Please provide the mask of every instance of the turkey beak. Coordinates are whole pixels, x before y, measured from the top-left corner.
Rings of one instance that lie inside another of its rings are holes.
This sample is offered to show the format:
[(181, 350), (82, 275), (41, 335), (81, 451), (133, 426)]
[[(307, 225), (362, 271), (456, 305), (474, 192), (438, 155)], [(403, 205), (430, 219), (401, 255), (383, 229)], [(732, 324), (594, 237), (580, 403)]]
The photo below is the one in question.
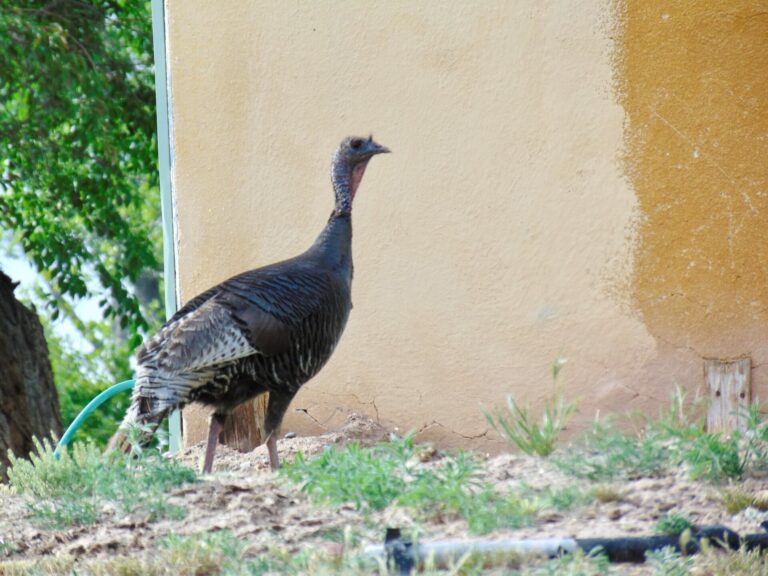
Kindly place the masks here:
[(361, 159), (369, 159), (375, 155), (386, 153), (390, 153), (390, 149), (377, 143), (378, 142), (373, 141), (372, 137), (369, 137), (359, 155)]

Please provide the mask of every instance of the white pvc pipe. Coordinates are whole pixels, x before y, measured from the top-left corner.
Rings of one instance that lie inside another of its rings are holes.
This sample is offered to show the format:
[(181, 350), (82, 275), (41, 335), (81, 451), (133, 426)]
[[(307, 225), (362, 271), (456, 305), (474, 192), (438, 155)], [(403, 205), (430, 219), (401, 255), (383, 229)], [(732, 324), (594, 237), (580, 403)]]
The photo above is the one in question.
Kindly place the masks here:
[[(578, 547), (577, 542), (571, 538), (551, 538), (547, 539), (515, 540), (511, 539), (491, 540), (448, 540), (436, 542), (421, 542), (416, 545), (414, 560), (419, 563), (423, 563), (428, 560), (435, 563), (435, 567), (447, 567), (455, 563), (467, 554), (476, 554), (501, 557), (512, 556), (531, 556), (554, 557), (564, 552), (572, 553), (576, 551)], [(386, 559), (386, 549), (384, 545), (369, 545), (364, 548), (362, 555), (380, 559)]]

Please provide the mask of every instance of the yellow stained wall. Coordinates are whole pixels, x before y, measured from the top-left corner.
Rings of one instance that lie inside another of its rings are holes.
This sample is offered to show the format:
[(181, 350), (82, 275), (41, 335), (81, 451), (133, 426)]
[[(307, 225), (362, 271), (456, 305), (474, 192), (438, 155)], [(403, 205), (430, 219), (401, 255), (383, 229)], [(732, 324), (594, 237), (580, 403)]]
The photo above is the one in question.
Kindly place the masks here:
[[(582, 400), (577, 429), (600, 412), (654, 409), (678, 383), (694, 389), (702, 385), (702, 356), (751, 355), (759, 367), (768, 354), (762, 338), (764, 250), (760, 243), (765, 187), (765, 86), (766, 24), (758, 3), (681, 3), (673, 11), (656, 2), (593, 0), (569, 2), (302, 2), (166, 0), (170, 75), (178, 285), (182, 301), (239, 271), (288, 257), (305, 249), (324, 225), (333, 204), (327, 166), (338, 140), (349, 134), (372, 134), (395, 153), (372, 160), (355, 202), (353, 311), (344, 338), (328, 366), (295, 399), (283, 429), (310, 432), (337, 425), (354, 410), (442, 444), (484, 448), (499, 445), (484, 420), (481, 407), (502, 404), (507, 394), (536, 403), (551, 393), (550, 366), (558, 355), (569, 358), (561, 376), (569, 397)], [(186, 442), (200, 440), (201, 420), (186, 415)], [(759, 391), (766, 377), (758, 367), (753, 374)]]
[(626, 146), (624, 160), (640, 209), (632, 286), (633, 301), (652, 335), (657, 339), (693, 349), (698, 355), (714, 357), (752, 355), (760, 371), (768, 347), (768, 220), (768, 18), (768, 2), (691, 2), (633, 1), (622, 4), (622, 40), (617, 60), (617, 71), (621, 80), (619, 97), (627, 116)]

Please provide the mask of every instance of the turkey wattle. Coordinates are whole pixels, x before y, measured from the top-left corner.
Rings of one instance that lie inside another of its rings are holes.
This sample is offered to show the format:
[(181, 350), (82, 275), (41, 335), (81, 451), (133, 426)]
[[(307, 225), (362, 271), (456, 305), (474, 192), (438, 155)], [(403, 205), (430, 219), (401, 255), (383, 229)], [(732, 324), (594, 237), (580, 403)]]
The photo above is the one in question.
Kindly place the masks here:
[(148, 443), (152, 433), (170, 412), (191, 402), (213, 406), (203, 471), (211, 472), (216, 445), (226, 417), (236, 406), (265, 392), (269, 393), (265, 429), (271, 468), (276, 469), (279, 465), (276, 440), (280, 425), (288, 406), (300, 387), (315, 375), (329, 359), (343, 331), (352, 306), (350, 296), (353, 266), (351, 248), (351, 211), (354, 198), (370, 158), (390, 151), (369, 138), (348, 137), (342, 141), (333, 158), (331, 176), (335, 198), (335, 208), (326, 226), (309, 249), (297, 257), (239, 274), (195, 297), (182, 308), (149, 340), (138, 350), (136, 378), (131, 403), (119, 431), (110, 442), (111, 448), (125, 448), (127, 427), (140, 424), (145, 431), (141, 440)]

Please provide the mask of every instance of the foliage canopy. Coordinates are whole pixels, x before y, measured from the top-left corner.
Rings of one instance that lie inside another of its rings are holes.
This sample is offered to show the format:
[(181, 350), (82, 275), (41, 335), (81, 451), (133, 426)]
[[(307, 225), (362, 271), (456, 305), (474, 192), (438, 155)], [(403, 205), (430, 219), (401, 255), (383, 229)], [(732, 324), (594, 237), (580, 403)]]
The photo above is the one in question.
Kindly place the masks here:
[(118, 319), (135, 345), (149, 325), (134, 287), (148, 271), (159, 270), (161, 231), (158, 221), (159, 199), (156, 164), (155, 107), (150, 2), (119, 0), (72, 0), (34, 1), (0, 0), (0, 222), (0, 226), (13, 230), (24, 251), (49, 284), (44, 288), (53, 319), (66, 304), (65, 298), (75, 299), (97, 292), (103, 295), (99, 303), (107, 317)]

